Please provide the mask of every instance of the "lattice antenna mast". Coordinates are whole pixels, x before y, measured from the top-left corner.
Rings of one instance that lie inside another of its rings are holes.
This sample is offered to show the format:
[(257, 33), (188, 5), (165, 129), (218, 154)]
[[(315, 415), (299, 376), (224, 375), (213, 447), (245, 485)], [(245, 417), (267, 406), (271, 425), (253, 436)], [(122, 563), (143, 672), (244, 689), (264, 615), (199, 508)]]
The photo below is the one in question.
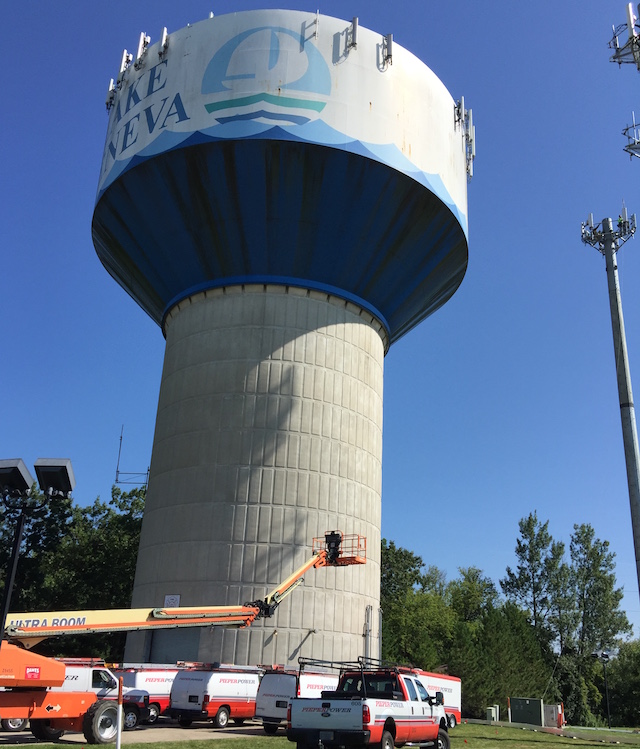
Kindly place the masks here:
[(636, 218), (635, 214), (628, 219), (626, 207), (623, 202), (622, 211), (618, 218), (615, 229), (611, 218), (605, 218), (599, 225), (594, 225), (592, 213), (581, 227), (582, 241), (594, 247), (605, 257), (606, 265), (619, 399), (629, 494), (637, 576), (640, 590), (640, 456), (633, 398), (619, 285), (616, 252), (636, 233)]
[[(620, 67), (623, 63), (634, 64), (640, 72), (640, 26), (638, 22), (638, 18), (634, 12), (633, 3), (628, 3), (627, 8), (627, 22), (613, 28), (613, 37), (609, 43), (609, 48), (614, 51), (609, 61), (617, 63)], [(632, 113), (632, 124), (623, 129), (622, 134), (626, 137), (628, 142), (624, 149), (631, 157), (635, 156), (640, 157), (640, 134), (635, 122), (635, 113)], [(637, 11), (640, 16), (640, 4)]]
[(630, 158), (635, 156), (640, 158), (640, 130), (636, 124), (635, 119), (635, 111), (632, 114), (632, 124), (626, 127), (622, 132), (622, 133), (628, 140), (627, 146), (623, 147), (625, 151), (630, 154)]
[(640, 72), (640, 27), (637, 22), (637, 18), (634, 12), (633, 3), (627, 4), (627, 22), (616, 27), (613, 27), (613, 37), (609, 43), (609, 48), (614, 50), (610, 60), (621, 65), (625, 63), (635, 64)]
[(121, 433), (119, 440), (119, 446), (117, 464), (116, 468), (115, 483), (120, 484), (143, 486), (146, 488), (149, 477), (149, 468), (147, 468), (146, 472), (123, 472), (119, 470), (122, 447), (124, 426), (122, 424)]

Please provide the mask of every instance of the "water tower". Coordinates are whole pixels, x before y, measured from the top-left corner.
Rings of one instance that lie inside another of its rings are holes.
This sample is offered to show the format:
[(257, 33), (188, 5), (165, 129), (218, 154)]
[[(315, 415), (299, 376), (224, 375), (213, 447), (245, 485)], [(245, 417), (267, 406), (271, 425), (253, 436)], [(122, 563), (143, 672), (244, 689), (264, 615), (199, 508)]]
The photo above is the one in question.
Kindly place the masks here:
[(163, 329), (166, 349), (132, 606), (241, 603), (261, 597), (309, 556), (312, 538), (334, 529), (367, 536), (367, 565), (316, 571), (279, 609), (275, 617), (246, 630), (185, 630), (130, 636), (125, 658), (161, 662), (183, 659), (245, 663), (292, 663), (301, 655), (343, 660), (378, 651), (380, 558), (383, 361), (390, 345), (446, 302), (460, 285), (467, 265), (467, 181), (473, 157), (473, 125), (463, 102), (455, 102), (431, 70), (391, 38), (339, 19), (306, 12), (266, 10), (212, 17), (151, 42), (143, 33), (135, 55), (124, 52), (120, 72), (108, 93), (109, 123), (92, 228), (96, 252), (109, 273)]

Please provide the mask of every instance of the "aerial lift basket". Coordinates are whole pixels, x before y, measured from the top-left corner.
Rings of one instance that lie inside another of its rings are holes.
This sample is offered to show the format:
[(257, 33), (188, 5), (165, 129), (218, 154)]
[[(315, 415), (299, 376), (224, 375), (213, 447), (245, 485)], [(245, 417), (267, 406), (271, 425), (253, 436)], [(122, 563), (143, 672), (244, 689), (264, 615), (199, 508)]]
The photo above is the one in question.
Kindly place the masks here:
[[(366, 537), (356, 534), (344, 534), (340, 531), (333, 531), (322, 537), (313, 539), (313, 553), (318, 553), (323, 550), (327, 550), (331, 559), (330, 565), (343, 566), (366, 563)], [(336, 551), (332, 557), (332, 550)]]

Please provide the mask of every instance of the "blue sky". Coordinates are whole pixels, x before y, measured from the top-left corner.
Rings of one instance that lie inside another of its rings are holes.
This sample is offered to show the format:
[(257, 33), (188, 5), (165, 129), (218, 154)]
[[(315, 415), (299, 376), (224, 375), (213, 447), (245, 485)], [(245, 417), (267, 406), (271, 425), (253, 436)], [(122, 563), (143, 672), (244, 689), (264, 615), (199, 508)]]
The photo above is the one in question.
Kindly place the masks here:
[[(473, 110), (477, 139), (476, 173), (469, 187), (470, 266), (459, 290), (448, 304), (393, 346), (385, 360), (383, 471), (383, 534), (456, 578), (458, 567), (477, 566), (496, 582), (513, 565), (519, 519), (535, 509), (554, 537), (568, 544), (574, 523), (590, 523), (616, 554), (618, 583), (625, 588), (624, 608), (640, 636), (640, 605), (633, 548), (604, 261), (597, 251), (580, 243), (580, 224), (592, 211), (596, 220), (617, 216), (624, 198), (630, 211), (640, 213), (640, 162), (624, 154), (622, 130), (630, 121), (640, 87), (640, 72), (609, 63), (611, 27), (626, 21), (626, 4), (620, 0), (520, 3), (429, 0), (329, 2), (319, 6), (320, 13), (349, 19), (357, 15), (362, 26), (387, 34), (430, 66), (456, 99), (462, 95)], [(149, 464), (164, 349), (161, 331), (102, 269), (92, 246), (90, 226), (107, 123), (104, 102), (110, 77), (116, 77), (123, 48), (135, 50), (141, 30), (157, 40), (164, 25), (171, 32), (208, 16), (268, 6), (316, 11), (301, 4), (221, 0), (211, 4), (157, 0), (49, 3), (26, 0), (3, 9), (0, 214), (2, 271), (0, 457), (22, 457), (30, 468), (38, 457), (71, 457), (77, 481), (75, 500), (82, 505), (109, 496), (115, 477), (121, 427), (125, 425), (120, 471), (144, 472)], [(619, 269), (632, 377), (640, 393), (640, 238), (634, 238), (619, 252)]]

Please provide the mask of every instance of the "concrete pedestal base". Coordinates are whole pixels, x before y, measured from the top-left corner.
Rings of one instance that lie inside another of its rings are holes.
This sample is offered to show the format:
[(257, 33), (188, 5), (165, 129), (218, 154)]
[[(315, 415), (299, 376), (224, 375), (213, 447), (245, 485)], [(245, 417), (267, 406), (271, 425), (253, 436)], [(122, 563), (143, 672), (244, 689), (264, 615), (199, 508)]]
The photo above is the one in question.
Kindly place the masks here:
[[(302, 585), (281, 604), (274, 617), (244, 630), (198, 629), (129, 635), (125, 660), (171, 662), (180, 659), (241, 664), (296, 663), (299, 655), (338, 660), (355, 658), (367, 649), (377, 656), (380, 559), (383, 360), (386, 342), (384, 327), (366, 311), (337, 297), (292, 287), (254, 285), (205, 291), (175, 306), (165, 322), (167, 343), (132, 606), (164, 606), (166, 596), (179, 596), (180, 606), (238, 604), (261, 598), (310, 557), (312, 539), (334, 529), (367, 536), (367, 565), (311, 570)], [(373, 639), (363, 638), (368, 608)]]

